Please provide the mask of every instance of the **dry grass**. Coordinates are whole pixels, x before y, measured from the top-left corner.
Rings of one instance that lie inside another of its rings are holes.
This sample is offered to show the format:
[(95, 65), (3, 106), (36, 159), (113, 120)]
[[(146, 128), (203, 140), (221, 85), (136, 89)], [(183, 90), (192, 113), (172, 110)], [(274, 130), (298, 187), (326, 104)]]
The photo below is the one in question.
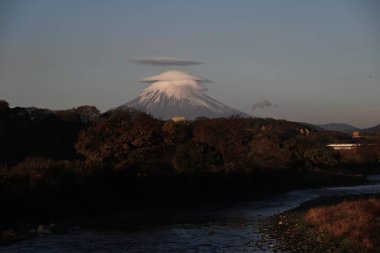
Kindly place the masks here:
[(338, 237), (348, 238), (352, 243), (361, 245), (371, 251), (376, 249), (380, 249), (380, 200), (374, 199), (367, 199), (369, 200), (346, 201), (339, 204), (327, 207), (311, 208), (306, 214), (306, 220), (309, 222), (322, 232), (326, 232)]

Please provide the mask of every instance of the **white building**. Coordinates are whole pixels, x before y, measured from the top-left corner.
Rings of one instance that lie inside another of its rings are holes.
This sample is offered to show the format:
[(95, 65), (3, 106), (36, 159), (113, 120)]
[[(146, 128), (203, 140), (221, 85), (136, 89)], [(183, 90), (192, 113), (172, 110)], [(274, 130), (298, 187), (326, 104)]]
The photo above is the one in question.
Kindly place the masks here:
[(329, 144), (326, 146), (333, 148), (335, 150), (352, 150), (359, 146), (360, 146), (360, 144), (352, 143), (347, 143), (343, 144)]
[(185, 117), (181, 116), (176, 116), (171, 119), (176, 123), (184, 123), (186, 121)]

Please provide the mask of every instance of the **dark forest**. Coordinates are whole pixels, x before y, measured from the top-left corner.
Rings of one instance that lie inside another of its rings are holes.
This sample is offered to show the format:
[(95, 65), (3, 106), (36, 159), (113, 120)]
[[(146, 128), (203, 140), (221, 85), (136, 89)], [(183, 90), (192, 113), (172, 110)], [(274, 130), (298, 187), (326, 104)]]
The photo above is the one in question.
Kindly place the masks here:
[(379, 164), (380, 156), (380, 134), (365, 135), (360, 139), (361, 145), (351, 152), (339, 152), (325, 146), (330, 143), (353, 142), (351, 136), (343, 133), (323, 130), (313, 125), (272, 119), (235, 117), (211, 119), (203, 118), (178, 123), (156, 119), (142, 112), (117, 110), (100, 113), (94, 106), (83, 106), (73, 109), (56, 111), (34, 108), (9, 107), (7, 102), (0, 101), (0, 197), (2, 201), (1, 215), (4, 219), (3, 226), (14, 221), (33, 220), (44, 222), (74, 215), (84, 215), (100, 213), (126, 206), (145, 205), (197, 205), (205, 201), (229, 198), (258, 197), (291, 189), (328, 185), (350, 184), (364, 179), (359, 175), (368, 173)]

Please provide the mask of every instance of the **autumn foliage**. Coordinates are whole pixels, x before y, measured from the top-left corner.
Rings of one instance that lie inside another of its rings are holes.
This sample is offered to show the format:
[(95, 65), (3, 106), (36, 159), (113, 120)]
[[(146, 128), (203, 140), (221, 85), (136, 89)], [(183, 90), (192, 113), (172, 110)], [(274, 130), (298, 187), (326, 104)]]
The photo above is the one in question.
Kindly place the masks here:
[(162, 122), (154, 119), (146, 114), (134, 112), (115, 111), (99, 119), (96, 123), (80, 133), (76, 146), (77, 151), (86, 158), (88, 165), (101, 164), (115, 170), (121, 170), (127, 167), (150, 166), (147, 164), (158, 162), (151, 154), (158, 156), (160, 155), (159, 148), (163, 142), (163, 138), (161, 132)]
[[(320, 173), (326, 169), (332, 170), (341, 166), (350, 168), (358, 164), (376, 164), (380, 153), (369, 139), (369, 145), (364, 146), (348, 158), (326, 146), (329, 142), (351, 140), (349, 136), (321, 130), (309, 125), (281, 120), (237, 117), (210, 119), (204, 118), (178, 123), (156, 119), (144, 113), (131, 110), (126, 111), (112, 110), (101, 114), (94, 106), (83, 106), (66, 110), (53, 111), (48, 109), (9, 107), (7, 102), (0, 100), (0, 197), (9, 208), (0, 210), (8, 215), (15, 215), (20, 211), (24, 215), (62, 213), (77, 205), (82, 209), (100, 210), (109, 204), (122, 201), (136, 202), (148, 199), (152, 201), (199, 199), (233, 193), (238, 196), (252, 192), (269, 191), (307, 185), (305, 178), (309, 178), (312, 185), (317, 187)], [(316, 181), (307, 174), (318, 173)]]
[(153, 118), (149, 115), (132, 110), (126, 111), (113, 110), (102, 114), (93, 106), (83, 106), (67, 110), (53, 111), (35, 108), (8, 108), (8, 104), (3, 100), (4, 110), (0, 112), (0, 164), (14, 165), (28, 157), (42, 157), (53, 160), (82, 161), (84, 167), (80, 169), (88, 171), (102, 169), (113, 171), (133, 171), (147, 175), (157, 175), (161, 173), (185, 174), (202, 172), (203, 174), (228, 173), (251, 173), (262, 170), (278, 170), (320, 168), (358, 164), (376, 164), (380, 156), (377, 145), (363, 145), (352, 155), (348, 156), (334, 151), (325, 145), (330, 142), (349, 140), (349, 136), (321, 130), (303, 124), (281, 120), (236, 117), (212, 119), (200, 118), (194, 121), (177, 123), (173, 121), (164, 121)]

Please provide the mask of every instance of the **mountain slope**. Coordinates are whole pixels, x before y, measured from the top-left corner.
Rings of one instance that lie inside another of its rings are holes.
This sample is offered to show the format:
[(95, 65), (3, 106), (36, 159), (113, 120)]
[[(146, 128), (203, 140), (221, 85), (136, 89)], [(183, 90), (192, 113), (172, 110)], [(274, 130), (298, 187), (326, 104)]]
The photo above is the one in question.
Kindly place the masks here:
[(348, 124), (342, 123), (328, 123), (330, 124), (317, 125), (320, 127), (327, 130), (332, 131), (338, 131), (346, 133), (352, 133), (353, 131), (360, 130), (360, 129), (355, 127)]
[(207, 117), (211, 118), (226, 117), (237, 115), (247, 117), (248, 115), (224, 104), (212, 98), (205, 94), (206, 88), (200, 84), (210, 81), (200, 78), (178, 70), (170, 70), (159, 75), (150, 77), (143, 79), (143, 82), (153, 83), (147, 88), (136, 98), (118, 107), (117, 109), (125, 110), (131, 108), (148, 113), (158, 118), (165, 119), (170, 119), (176, 116), (182, 116), (189, 120), (192, 120), (198, 117)]
[(334, 131), (338, 131), (351, 134), (354, 131), (358, 131), (364, 133), (380, 133), (380, 124), (377, 125), (369, 128), (359, 128), (352, 126), (348, 124), (342, 123), (329, 123), (331, 124), (318, 125), (318, 127), (320, 127), (326, 130)]
[(365, 133), (380, 133), (380, 124), (377, 125), (373, 127), (362, 129), (362, 132)]
[(190, 96), (179, 98), (173, 96), (169, 96), (165, 93), (158, 90), (148, 92), (144, 92), (139, 96), (131, 101), (117, 108), (118, 109), (122, 109), (133, 108), (139, 111), (142, 111), (152, 115), (155, 117), (165, 119), (170, 119), (176, 116), (182, 116), (190, 120), (200, 117), (218, 118), (219, 117), (227, 117), (235, 115), (244, 116), (248, 116), (248, 115), (226, 105), (204, 94), (193, 94)]

